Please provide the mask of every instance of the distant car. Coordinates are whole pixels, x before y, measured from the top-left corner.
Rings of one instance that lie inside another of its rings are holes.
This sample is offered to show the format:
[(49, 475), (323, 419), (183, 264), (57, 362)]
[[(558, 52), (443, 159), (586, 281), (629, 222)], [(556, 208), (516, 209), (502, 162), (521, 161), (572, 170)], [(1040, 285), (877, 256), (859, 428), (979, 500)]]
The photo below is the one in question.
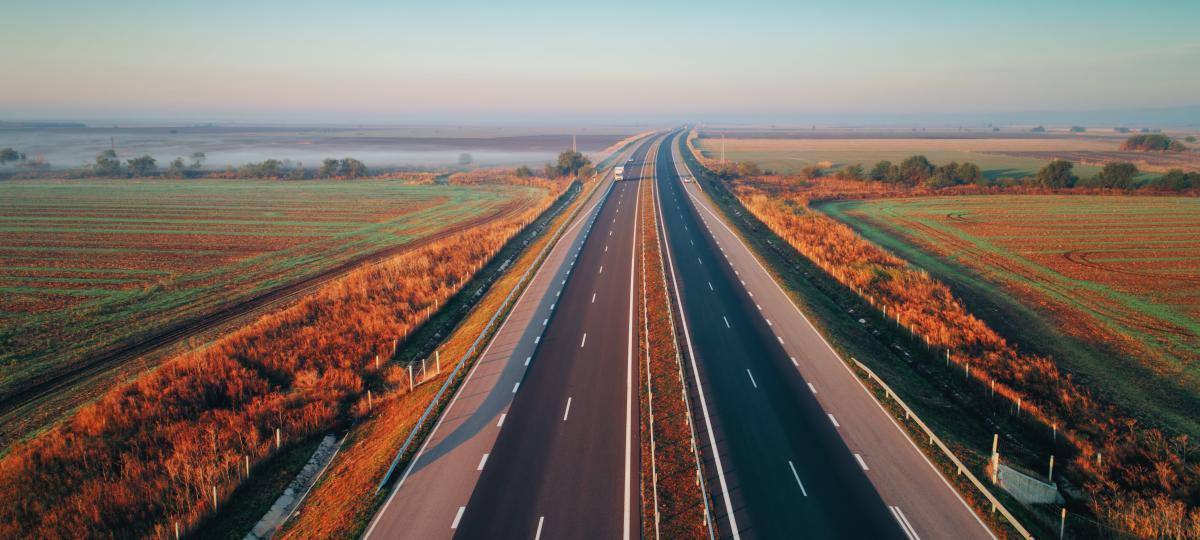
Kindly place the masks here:
[(692, 181), (690, 177), (688, 176), (683, 176), (682, 178), (685, 183), (689, 183)]

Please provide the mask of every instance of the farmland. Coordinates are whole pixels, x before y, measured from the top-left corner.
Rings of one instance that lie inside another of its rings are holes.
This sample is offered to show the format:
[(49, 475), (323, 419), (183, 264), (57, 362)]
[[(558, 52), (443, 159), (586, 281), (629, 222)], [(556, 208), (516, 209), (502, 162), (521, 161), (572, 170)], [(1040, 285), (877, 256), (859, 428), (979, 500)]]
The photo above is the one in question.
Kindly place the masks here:
[[(804, 167), (830, 161), (833, 167), (857, 163), (867, 166), (881, 160), (899, 162), (911, 155), (922, 154), (935, 164), (970, 161), (980, 165), (985, 176), (992, 178), (1029, 176), (1034, 174), (1056, 155), (1074, 152), (1097, 153), (1116, 150), (1119, 145), (1117, 140), (1047, 137), (1034, 138), (966, 136), (950, 132), (939, 138), (918, 138), (884, 137), (874, 133), (864, 133), (848, 138), (843, 134), (825, 134), (830, 138), (821, 138), (821, 132), (806, 138), (769, 138), (771, 133), (755, 134), (754, 138), (740, 138), (735, 131), (724, 142), (726, 159), (733, 161), (753, 161), (770, 170), (785, 174), (797, 173)], [(701, 132), (699, 147), (706, 158), (720, 158), (722, 142), (719, 132)], [(1091, 163), (1076, 167), (1076, 173), (1082, 176), (1092, 175), (1100, 170), (1100, 166)]]
[(251, 299), (345, 265), (365, 261), (499, 217), (522, 213), (546, 195), (545, 189), (520, 185), (433, 186), (392, 181), (326, 182), (92, 180), (88, 181), (11, 181), (0, 184), (0, 351), (0, 396), (6, 397), (82, 367), (95, 357), (172, 329), (177, 329)]
[(1134, 407), (1141, 417), (1195, 436), (1200, 430), (1194, 418), (1200, 390), (1200, 238), (1200, 200), (1193, 198), (1068, 196), (983, 196), (975, 197), (938, 197), (836, 202), (819, 205), (821, 210), (853, 226), (858, 232), (951, 283), (972, 305), (973, 310), (1031, 349), (1053, 355), (1062, 364), (1120, 402)]

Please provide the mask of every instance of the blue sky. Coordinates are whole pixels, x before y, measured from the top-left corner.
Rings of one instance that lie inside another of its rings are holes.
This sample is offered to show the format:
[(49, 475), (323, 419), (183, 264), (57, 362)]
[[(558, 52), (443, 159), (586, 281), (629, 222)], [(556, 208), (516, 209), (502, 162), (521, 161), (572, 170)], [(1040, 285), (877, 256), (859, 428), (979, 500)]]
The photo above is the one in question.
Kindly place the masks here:
[(1024, 111), (1089, 111), (1200, 106), (1200, 2), (1191, 1), (821, 2), (506, 2), (294, 2), (242, 1), (186, 2), (7, 1), (0, 19), (0, 50), (5, 51), (0, 118), (178, 120), (384, 123), (545, 120), (618, 122), (705, 119), (787, 120), (958, 115), (977, 117)]

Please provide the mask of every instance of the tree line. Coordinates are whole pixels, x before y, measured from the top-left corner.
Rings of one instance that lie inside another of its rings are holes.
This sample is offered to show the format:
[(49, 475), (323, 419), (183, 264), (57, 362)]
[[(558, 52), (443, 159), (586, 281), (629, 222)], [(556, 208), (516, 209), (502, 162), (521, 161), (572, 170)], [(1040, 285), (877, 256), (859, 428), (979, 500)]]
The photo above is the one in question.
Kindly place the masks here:
[[(588, 158), (578, 151), (568, 150), (560, 153), (556, 161), (552, 163), (546, 163), (543, 168), (543, 176), (549, 179), (574, 178), (591, 175), (594, 171), (594, 167)], [(534, 171), (525, 164), (515, 169), (514, 174), (519, 178), (529, 178), (535, 175)]]

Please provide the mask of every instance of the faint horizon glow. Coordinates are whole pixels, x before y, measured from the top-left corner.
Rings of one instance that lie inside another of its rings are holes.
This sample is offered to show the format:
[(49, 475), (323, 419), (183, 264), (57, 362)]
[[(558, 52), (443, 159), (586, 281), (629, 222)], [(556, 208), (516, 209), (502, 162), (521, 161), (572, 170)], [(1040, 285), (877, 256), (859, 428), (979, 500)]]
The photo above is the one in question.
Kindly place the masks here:
[(355, 122), (557, 120), (663, 121), (704, 117), (743, 118), (967, 114), (1193, 107), (1200, 104), (1200, 38), (1191, 27), (1200, 17), (1200, 2), (1155, 0), (1140, 2), (1091, 1), (976, 3), (859, 1), (849, 6), (810, 2), (608, 2), (585, 5), (541, 1), (402, 3), (355, 1), (332, 6), (313, 2), (31, 2), (9, 2), (0, 23), (0, 48), (10, 52), (0, 95), (0, 118), (45, 119), (125, 118), (134, 120)]

